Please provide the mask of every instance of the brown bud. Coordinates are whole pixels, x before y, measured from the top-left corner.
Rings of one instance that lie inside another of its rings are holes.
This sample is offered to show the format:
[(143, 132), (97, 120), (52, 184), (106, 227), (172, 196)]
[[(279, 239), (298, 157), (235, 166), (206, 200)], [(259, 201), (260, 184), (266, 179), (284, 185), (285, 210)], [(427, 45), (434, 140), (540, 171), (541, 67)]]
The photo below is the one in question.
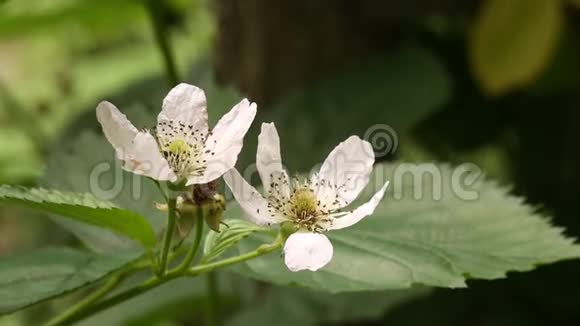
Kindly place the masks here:
[(222, 223), (223, 213), (226, 209), (224, 196), (216, 193), (211, 200), (207, 200), (202, 206), (203, 214), (205, 221), (209, 228), (216, 232), (220, 232), (219, 228)]

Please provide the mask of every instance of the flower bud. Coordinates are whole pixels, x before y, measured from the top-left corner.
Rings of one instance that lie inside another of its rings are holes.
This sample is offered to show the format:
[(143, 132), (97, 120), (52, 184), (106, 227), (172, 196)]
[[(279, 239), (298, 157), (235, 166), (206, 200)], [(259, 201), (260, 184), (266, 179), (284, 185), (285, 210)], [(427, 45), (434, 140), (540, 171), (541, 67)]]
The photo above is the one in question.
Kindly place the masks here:
[[(194, 185), (189, 192), (181, 192), (177, 199), (177, 204), (176, 208), (178, 213), (179, 218), (177, 226), (183, 238), (190, 232), (198, 217), (203, 217), (210, 229), (219, 233), (219, 228), (222, 223), (223, 213), (226, 207), (224, 195), (217, 193), (217, 182), (214, 181), (207, 184)], [(156, 203), (155, 207), (162, 211), (167, 211), (167, 204)]]
[(225, 199), (223, 195), (219, 194), (215, 194), (211, 200), (207, 200), (201, 207), (206, 224), (208, 225), (210, 229), (216, 232), (220, 232), (219, 228), (222, 223), (223, 213), (226, 207), (225, 204)]

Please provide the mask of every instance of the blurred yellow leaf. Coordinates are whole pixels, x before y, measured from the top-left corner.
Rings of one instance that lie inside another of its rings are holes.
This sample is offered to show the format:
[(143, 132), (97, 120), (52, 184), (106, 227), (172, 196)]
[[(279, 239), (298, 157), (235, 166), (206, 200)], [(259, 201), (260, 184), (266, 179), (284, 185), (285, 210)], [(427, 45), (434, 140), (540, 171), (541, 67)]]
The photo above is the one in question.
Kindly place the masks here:
[(471, 36), (470, 53), (471, 68), (482, 88), (490, 95), (500, 95), (523, 86), (532, 81), (545, 69), (553, 54), (557, 44), (563, 21), (563, 14), (560, 0), (486, 0), (477, 19)]

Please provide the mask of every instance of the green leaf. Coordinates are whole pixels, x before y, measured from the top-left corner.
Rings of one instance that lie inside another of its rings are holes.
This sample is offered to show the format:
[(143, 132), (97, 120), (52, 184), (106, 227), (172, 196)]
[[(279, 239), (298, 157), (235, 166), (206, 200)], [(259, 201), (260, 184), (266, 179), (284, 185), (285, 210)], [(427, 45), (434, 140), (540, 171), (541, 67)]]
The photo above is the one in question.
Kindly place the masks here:
[(32, 208), (47, 213), (54, 214), (110, 230), (126, 236), (141, 243), (148, 248), (152, 248), (156, 242), (155, 234), (146, 219), (136, 213), (118, 208), (111, 203), (97, 198), (90, 194), (82, 194), (35, 188), (30, 189), (3, 185), (0, 189), (0, 204), (8, 204), (28, 208)]
[(98, 281), (112, 272), (121, 268), (141, 255), (139, 251), (124, 252), (111, 256), (102, 256), (68, 248), (49, 248), (6, 258), (0, 259), (0, 314), (8, 313), (63, 294)]
[(203, 250), (204, 254), (203, 260), (207, 262), (212, 261), (220, 256), (228, 249), (235, 245), (240, 241), (255, 232), (264, 231), (265, 229), (239, 219), (232, 219), (224, 222), (228, 227), (222, 227), (219, 233), (212, 231), (209, 232), (206, 237)]
[(299, 324), (303, 326), (353, 322), (364, 320), (372, 320), (380, 318), (388, 311), (406, 302), (430, 294), (429, 288), (421, 288), (405, 290), (382, 291), (335, 294), (331, 294), (299, 288), (283, 287), (272, 287), (265, 295), (261, 294), (256, 302), (241, 311), (228, 321), (227, 326), (242, 326), (246, 325), (261, 326), (270, 326), (275, 319), (278, 326), (291, 326)]
[[(317, 272), (288, 272), (280, 255), (270, 255), (246, 263), (246, 269), (241, 268), (236, 271), (258, 279), (283, 285), (293, 283), (311, 288), (333, 292), (379, 290), (407, 288), (416, 284), (453, 288), (466, 286), (465, 282), (467, 278), (486, 279), (504, 278), (509, 271), (530, 271), (538, 265), (580, 257), (580, 247), (570, 239), (562, 235), (562, 229), (551, 226), (548, 220), (523, 203), (522, 199), (510, 195), (508, 191), (492, 182), (481, 180), (468, 188), (464, 182), (470, 181), (465, 169), (443, 165), (425, 164), (419, 165), (390, 164), (376, 166), (368, 188), (360, 197), (367, 200), (386, 180), (392, 181), (387, 194), (372, 216), (367, 217), (355, 226), (345, 229), (326, 233), (334, 246), (334, 256), (330, 264)], [(240, 252), (246, 252), (269, 240), (252, 235), (238, 245)], [(227, 211), (230, 216), (241, 216), (240, 208), (229, 206)]]
[(484, 4), (479, 17), (475, 23), (470, 46), (470, 56), (472, 69), (482, 88), (491, 95), (500, 95), (515, 89), (520, 88), (530, 83), (542, 73), (547, 66), (556, 48), (563, 23), (563, 10), (561, 1), (557, 0), (487, 0)]

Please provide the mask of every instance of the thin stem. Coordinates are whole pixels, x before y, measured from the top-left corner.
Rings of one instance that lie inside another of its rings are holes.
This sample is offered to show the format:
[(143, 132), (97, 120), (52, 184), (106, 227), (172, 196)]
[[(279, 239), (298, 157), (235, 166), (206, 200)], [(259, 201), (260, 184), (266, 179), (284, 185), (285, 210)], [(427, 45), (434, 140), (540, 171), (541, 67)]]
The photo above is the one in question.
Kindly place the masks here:
[(49, 326), (56, 325), (61, 325), (65, 323), (68, 319), (74, 316), (88, 307), (102, 298), (117, 287), (121, 283), (124, 278), (124, 274), (117, 274), (109, 279), (103, 286), (83, 299), (79, 302), (71, 307), (63, 313), (57, 316), (46, 324)]
[(150, 15), (156, 41), (161, 52), (164, 62), (167, 78), (170, 86), (174, 86), (178, 84), (180, 79), (178, 75), (173, 53), (172, 52), (169, 40), (169, 33), (163, 17), (163, 13), (165, 9), (162, 1), (156, 0), (149, 0), (147, 3), (147, 8)]
[(47, 325), (61, 325), (70, 317), (85, 309), (105, 296), (116, 288), (129, 275), (135, 272), (143, 270), (152, 267), (152, 262), (144, 257), (136, 261), (125, 268), (119, 271), (110, 278), (107, 281), (104, 285), (93, 292), (76, 304), (57, 316), (47, 323)]
[(109, 308), (139, 295), (145, 292), (179, 276), (177, 274), (172, 277), (168, 274), (165, 278), (161, 278), (153, 277), (141, 284), (117, 295), (111, 297), (111, 298), (98, 302), (96, 304), (87, 307), (83, 310), (78, 310), (73, 314), (66, 315), (66, 318), (60, 318), (57, 323), (50, 324), (51, 326), (62, 325), (70, 325)]
[(168, 199), (168, 197), (163, 187), (159, 181), (157, 180), (151, 179), (156, 185), (163, 196), (166, 202)]
[(219, 323), (218, 319), (219, 313), (219, 288), (218, 283), (217, 276), (215, 272), (210, 272), (206, 274), (207, 282), (207, 308), (205, 313), (206, 319), (206, 326), (215, 326)]
[(186, 274), (190, 276), (197, 276), (197, 275), (209, 272), (249, 260), (256, 258), (260, 256), (268, 254), (277, 250), (282, 247), (283, 241), (281, 237), (278, 237), (273, 244), (264, 244), (259, 247), (255, 250), (251, 252), (241, 255), (225, 259), (215, 262), (203, 265), (196, 266), (189, 269)]
[(158, 258), (156, 254), (152, 251), (150, 250), (149, 249), (147, 254), (149, 258), (150, 266), (153, 272), (153, 273), (158, 274), (160, 269), (159, 268), (158, 262)]
[(192, 245), (186, 256), (182, 262), (176, 269), (180, 271), (185, 271), (191, 264), (196, 255), (201, 243), (203, 235), (203, 227), (204, 223), (202, 214), (201, 209), (197, 209), (197, 213), (194, 221), (196, 230), (195, 233), (195, 237)]
[(57, 322), (50, 325), (68, 325), (86, 318), (139, 295), (169, 281), (182, 276), (186, 276), (195, 277), (201, 274), (242, 262), (264, 255), (268, 254), (281, 248), (283, 243), (282, 237), (278, 237), (274, 243), (262, 245), (253, 251), (239, 256), (226, 259), (216, 262), (191, 268), (185, 271), (174, 270), (162, 277), (154, 277), (137, 286), (90, 306), (83, 306), (82, 309), (78, 309), (73, 312), (68, 314), (64, 317), (59, 316)]
[(168, 219), (164, 236), (163, 245), (162, 249), (160, 262), (159, 267), (159, 275), (162, 276), (165, 274), (167, 267), (168, 257), (171, 246), (173, 236), (175, 228), (176, 218), (176, 198), (172, 197), (168, 199), (167, 203), (168, 205)]

